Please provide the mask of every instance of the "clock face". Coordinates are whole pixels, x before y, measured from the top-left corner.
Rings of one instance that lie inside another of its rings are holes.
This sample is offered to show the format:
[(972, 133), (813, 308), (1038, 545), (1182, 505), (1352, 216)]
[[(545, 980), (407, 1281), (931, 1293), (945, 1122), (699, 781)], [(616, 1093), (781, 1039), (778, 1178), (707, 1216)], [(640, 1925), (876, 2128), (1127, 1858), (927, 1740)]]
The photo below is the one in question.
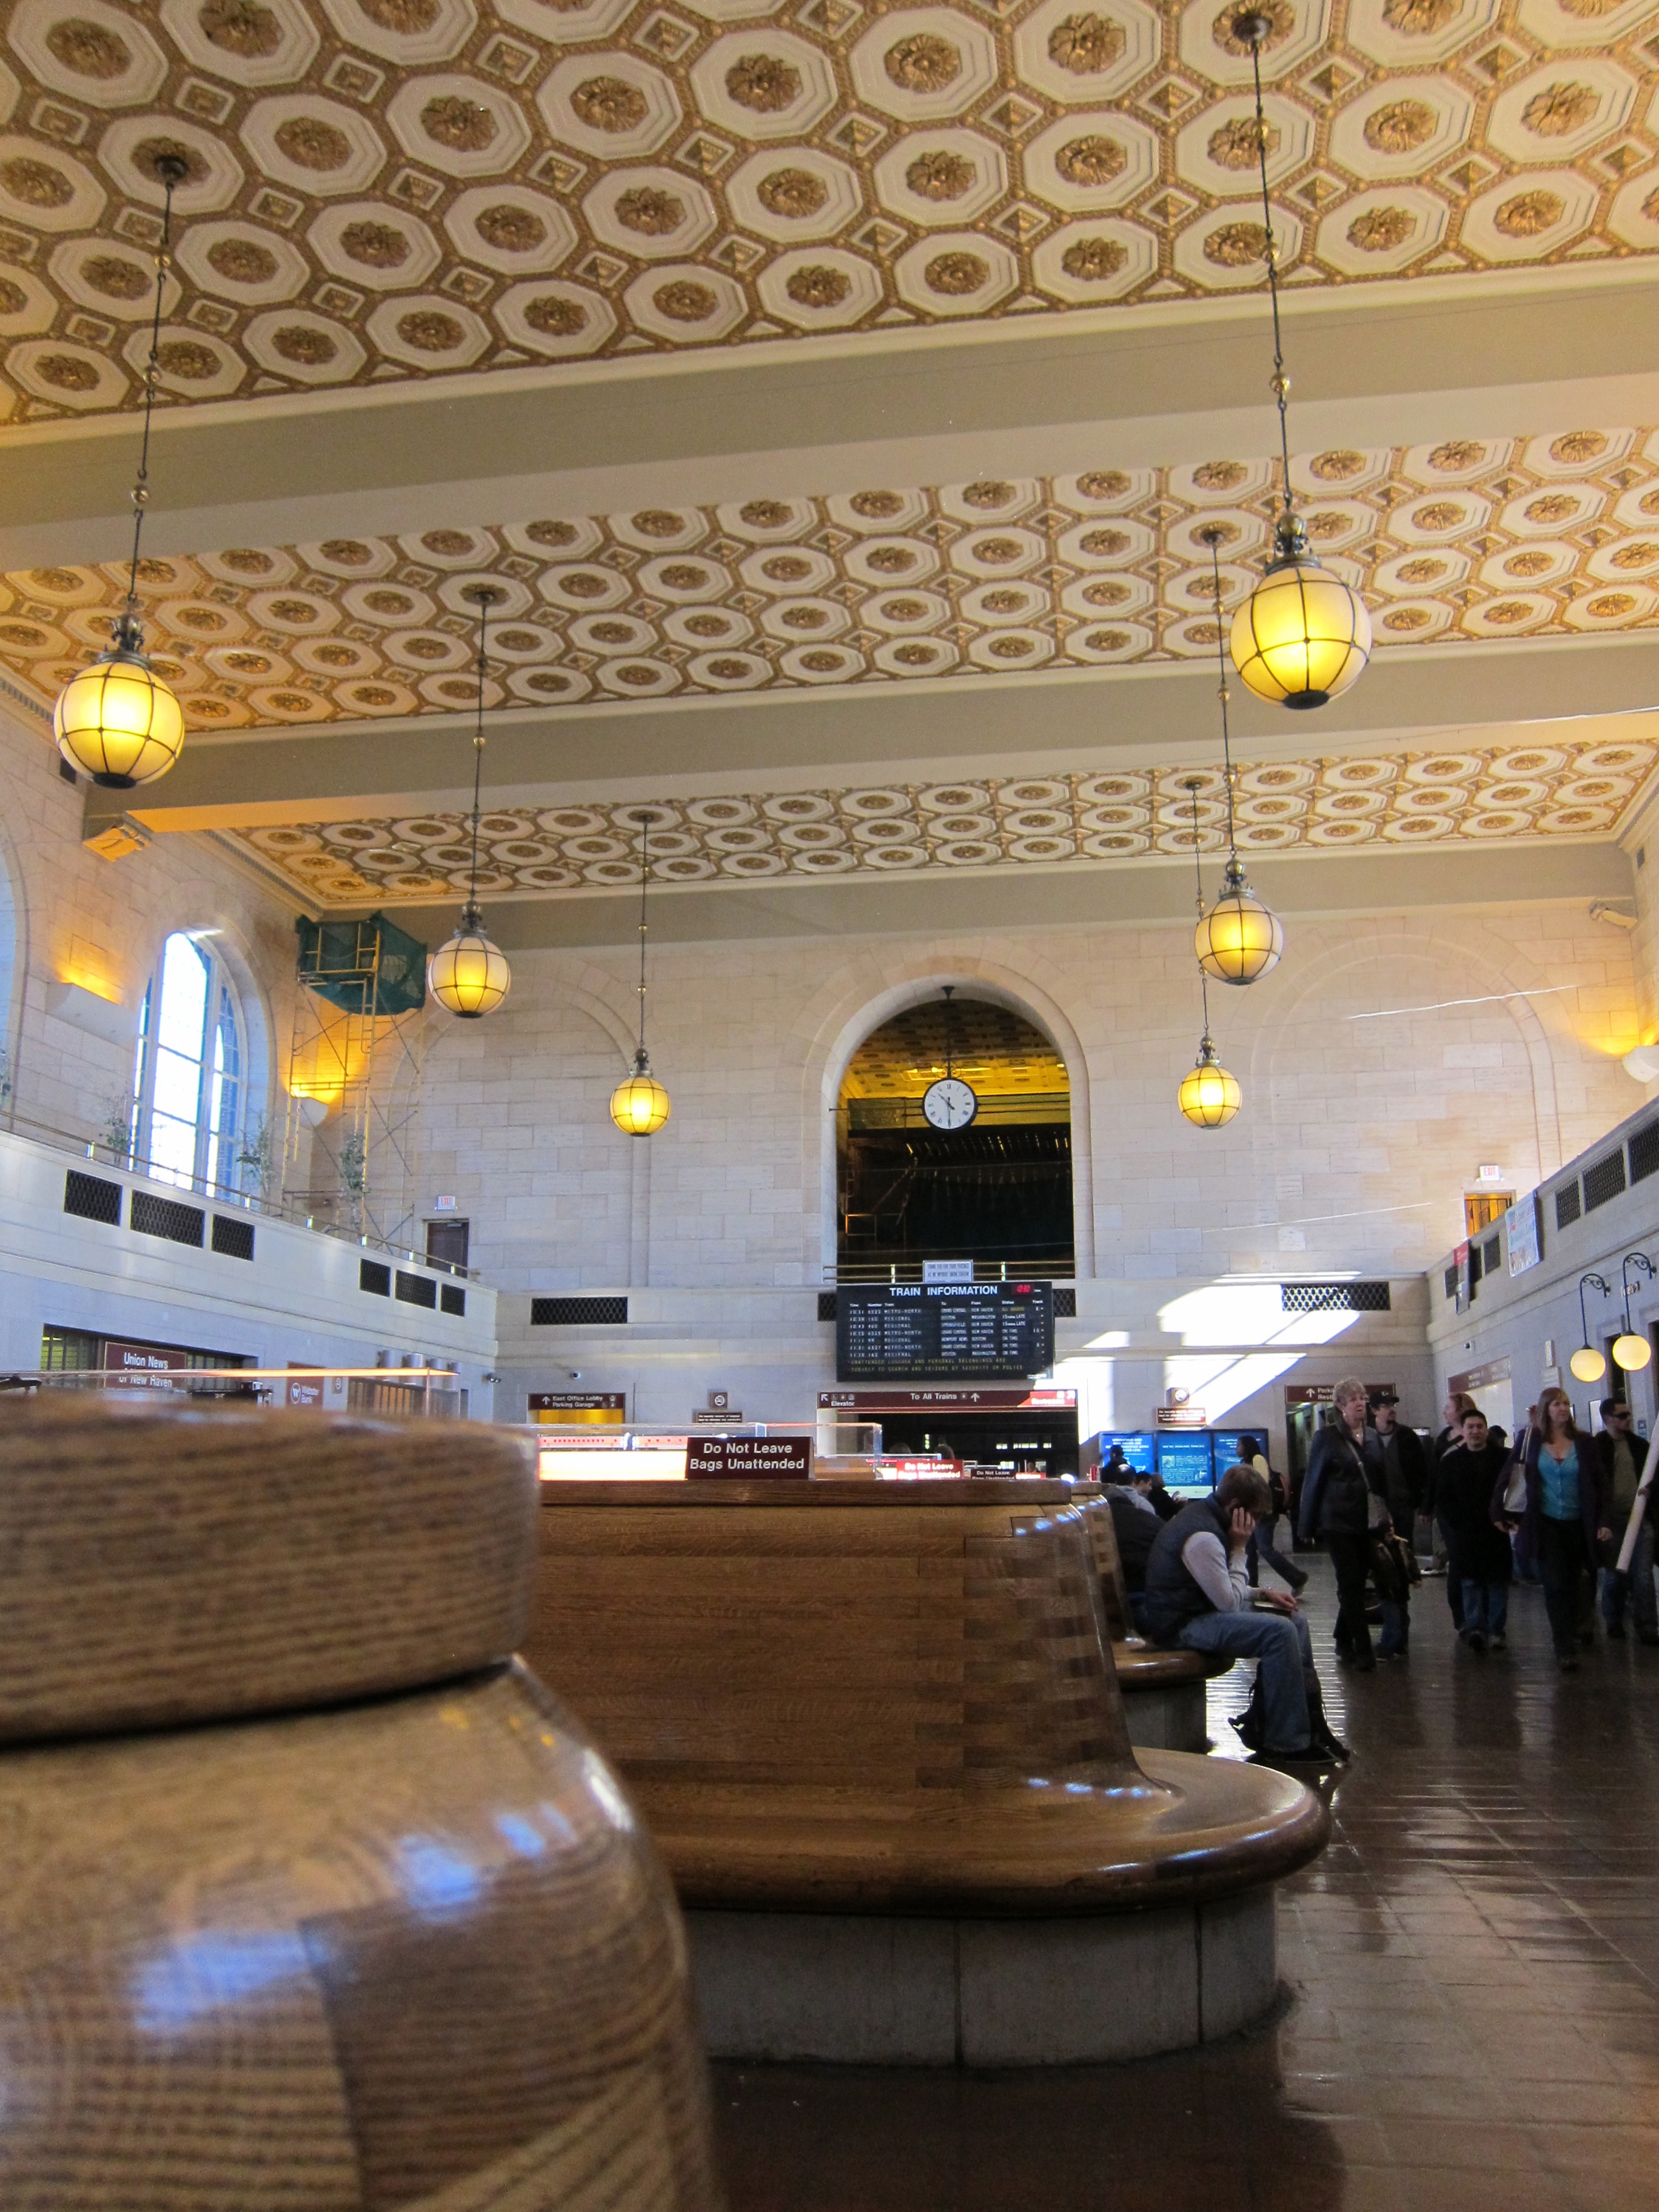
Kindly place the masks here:
[(945, 1132), (963, 1129), (970, 1124), (977, 1112), (977, 1098), (972, 1088), (959, 1078), (949, 1077), (935, 1081), (926, 1092), (922, 1102), (924, 1115), (933, 1126)]

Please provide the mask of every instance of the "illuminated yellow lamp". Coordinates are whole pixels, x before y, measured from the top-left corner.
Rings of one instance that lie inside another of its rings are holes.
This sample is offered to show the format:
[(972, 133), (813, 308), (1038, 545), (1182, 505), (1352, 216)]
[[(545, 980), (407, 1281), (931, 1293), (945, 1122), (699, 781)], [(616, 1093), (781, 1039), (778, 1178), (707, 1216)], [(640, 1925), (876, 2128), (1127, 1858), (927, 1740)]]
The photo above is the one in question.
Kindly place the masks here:
[(1219, 1063), (1215, 1046), (1206, 1030), (1194, 1065), (1180, 1083), (1177, 1100), (1182, 1115), (1196, 1127), (1209, 1129), (1224, 1126), (1237, 1115), (1242, 1103), (1242, 1091), (1237, 1079)]
[(1572, 1352), (1569, 1362), (1570, 1370), (1577, 1380), (1589, 1383), (1600, 1380), (1606, 1372), (1606, 1360), (1601, 1353), (1587, 1345)]
[(173, 767), (185, 737), (182, 711), (177, 697), (155, 673), (143, 649), (143, 632), (136, 617), (126, 612), (116, 622), (114, 646), (70, 680), (56, 701), (53, 732), (60, 751), (70, 765), (104, 788), (125, 789), (155, 780)]
[(1651, 1358), (1650, 1346), (1644, 1338), (1626, 1331), (1615, 1340), (1612, 1348), (1612, 1356), (1614, 1363), (1625, 1372), (1638, 1371), (1647, 1366)]
[(1373, 643), (1370, 620), (1363, 602), (1342, 579), (1319, 563), (1296, 516), (1285, 513), (1276, 527), (1274, 556), (1260, 583), (1237, 610), (1231, 629), (1230, 649), (1240, 678), (1249, 690), (1268, 702), (1301, 710), (1319, 707), (1348, 690), (1366, 667)]
[(672, 1109), (668, 1091), (651, 1073), (647, 1054), (642, 1044), (636, 1052), (632, 1073), (615, 1089), (609, 1105), (614, 1124), (624, 1133), (640, 1138), (653, 1135), (667, 1122)]
[(512, 978), (506, 957), (483, 931), (479, 909), (470, 902), (464, 908), (459, 930), (431, 955), (428, 963), (428, 986), (434, 997), (448, 1011), (462, 1018), (478, 1018), (495, 1010), (507, 995)]
[(1253, 892), (1236, 854), (1225, 864), (1223, 887), (1213, 905), (1202, 915), (1195, 930), (1194, 945), (1200, 968), (1212, 979), (1239, 986), (1249, 984), (1277, 966), (1284, 948), (1284, 929), (1279, 919)]

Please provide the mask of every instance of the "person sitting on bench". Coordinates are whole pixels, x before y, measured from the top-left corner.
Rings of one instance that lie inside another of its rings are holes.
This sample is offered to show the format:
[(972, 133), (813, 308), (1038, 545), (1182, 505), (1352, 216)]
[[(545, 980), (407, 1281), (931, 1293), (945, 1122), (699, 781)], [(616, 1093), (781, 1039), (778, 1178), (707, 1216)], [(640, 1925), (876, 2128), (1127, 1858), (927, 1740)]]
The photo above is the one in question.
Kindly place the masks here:
[(1349, 1753), (1328, 1728), (1307, 1624), (1292, 1595), (1251, 1591), (1246, 1559), (1251, 1534), (1271, 1510), (1269, 1486), (1252, 1468), (1235, 1464), (1210, 1496), (1186, 1505), (1159, 1533), (1147, 1562), (1142, 1615), (1146, 1633), (1156, 1643), (1259, 1661), (1253, 1703), (1259, 1710), (1260, 1743), (1252, 1747), (1263, 1760), (1346, 1760)]

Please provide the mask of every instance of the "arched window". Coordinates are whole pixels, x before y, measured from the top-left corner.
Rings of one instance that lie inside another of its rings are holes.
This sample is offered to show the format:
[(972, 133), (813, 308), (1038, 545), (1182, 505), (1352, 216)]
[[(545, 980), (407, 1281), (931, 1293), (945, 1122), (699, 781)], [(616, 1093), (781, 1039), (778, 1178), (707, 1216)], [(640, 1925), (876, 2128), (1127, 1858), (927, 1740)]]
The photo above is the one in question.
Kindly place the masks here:
[(134, 1078), (133, 1115), (134, 1152), (159, 1178), (179, 1184), (238, 1188), (243, 1113), (245, 1047), (238, 1006), (228, 974), (212, 950), (211, 935), (170, 934), (144, 995)]

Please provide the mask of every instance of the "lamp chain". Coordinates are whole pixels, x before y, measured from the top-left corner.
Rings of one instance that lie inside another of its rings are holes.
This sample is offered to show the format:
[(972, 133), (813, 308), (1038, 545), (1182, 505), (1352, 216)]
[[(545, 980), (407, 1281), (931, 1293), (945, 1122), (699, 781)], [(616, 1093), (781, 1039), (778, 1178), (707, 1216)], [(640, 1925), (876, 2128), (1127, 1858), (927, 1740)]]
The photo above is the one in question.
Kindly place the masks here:
[(1228, 708), (1229, 697), (1221, 586), (1218, 562), (1219, 530), (1211, 529), (1202, 533), (1209, 544), (1212, 559), (1212, 580), (1220, 683), (1218, 695), (1221, 709), (1230, 858), (1237, 860), (1234, 775), (1231, 757)]
[(641, 815), (641, 886), (640, 919), (638, 927), (640, 940), (639, 1034), (636, 1067), (642, 1067), (646, 1055), (645, 1036), (645, 1004), (647, 990), (647, 897), (648, 881), (648, 811), (642, 809)]
[[(140, 460), (131, 496), (134, 513), (134, 532), (125, 621), (129, 623), (136, 619), (142, 527), (149, 500), (148, 467), (154, 404), (159, 374), (159, 344), (167, 274), (172, 264), (170, 245), (172, 206), (174, 190), (188, 173), (187, 164), (177, 154), (162, 154), (157, 157), (155, 167), (165, 193), (161, 240), (155, 254), (156, 282), (150, 347), (144, 378), (145, 394)], [(124, 625), (117, 623), (118, 635)]]
[(480, 618), (477, 665), (478, 679), (476, 732), (473, 742), (475, 755), (475, 786), (471, 822), (471, 855), (468, 908), (470, 916), (476, 914), (478, 834), (480, 825), (482, 756), (486, 743), (483, 726), (487, 673), (487, 620), (493, 595), (480, 592), (476, 596)]
[[(1205, 908), (1200, 849), (1200, 830), (1198, 811), (1198, 794), (1201, 781), (1194, 776), (1188, 781), (1192, 811), (1196, 886), (1196, 910), (1201, 923), (1205, 914)], [(1211, 1042), (1207, 1001), (1207, 975), (1200, 960), (1199, 963), (1203, 1012), (1203, 1043), (1207, 1046)]]
[(1277, 281), (1277, 248), (1273, 223), (1267, 172), (1267, 131), (1263, 98), (1261, 62), (1261, 46), (1270, 27), (1265, 15), (1254, 14), (1235, 20), (1249, 43), (1252, 57), (1255, 109), (1255, 127), (1265, 232), (1265, 252), (1270, 291), (1274, 349), (1274, 370), (1270, 386), (1275, 397), (1279, 419), (1283, 472), (1283, 505), (1287, 518), (1293, 511), (1288, 439), (1287, 398), (1291, 383), (1285, 368), (1280, 313)]

